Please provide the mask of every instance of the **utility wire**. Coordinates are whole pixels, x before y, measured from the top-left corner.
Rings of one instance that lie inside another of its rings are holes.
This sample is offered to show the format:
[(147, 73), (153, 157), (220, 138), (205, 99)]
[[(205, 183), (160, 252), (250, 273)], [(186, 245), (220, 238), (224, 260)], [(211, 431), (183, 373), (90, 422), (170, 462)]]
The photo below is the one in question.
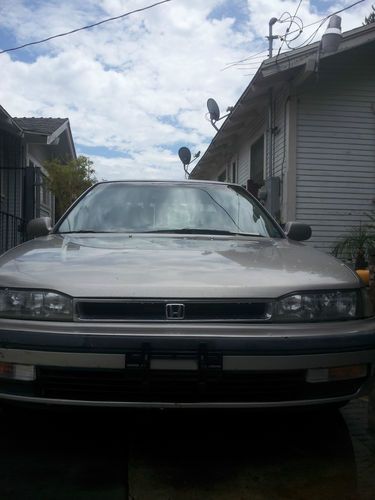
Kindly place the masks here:
[(257, 66), (265, 59), (263, 58), (260, 60), (255, 60), (247, 62), (239, 63), (233, 66), (237, 67), (235, 68), (240, 68), (244, 66), (256, 65)]
[(21, 49), (30, 46), (46, 42), (53, 39), (60, 37), (66, 36), (77, 32), (95, 27), (103, 24), (109, 22), (123, 18), (135, 13), (137, 13), (148, 10), (159, 5), (166, 3), (172, 0), (163, 0), (148, 6), (130, 11), (118, 16), (113, 17), (105, 19), (101, 21), (66, 32), (51, 36), (47, 38), (32, 42), (27, 43), (20, 46), (14, 47), (0, 51), (0, 54)]
[(261, 63), (257, 63), (252, 65), (248, 64), (249, 65), (245, 64), (240, 66), (238, 66), (234, 69), (240, 70), (250, 68), (257, 68), (259, 67)]
[(261, 56), (261, 54), (264, 55), (268, 53), (268, 51), (267, 50), (263, 50), (250, 56), (246, 58), (236, 61), (227, 64), (221, 71), (223, 71), (230, 68), (230, 67), (235, 66), (250, 60), (258, 59), (262, 60), (265, 58)]
[[(364, 2), (366, 0), (359, 0), (354, 3), (341, 9), (329, 14), (323, 18), (316, 21), (305, 26), (304, 28), (307, 28), (322, 22), (326, 20), (332, 16), (338, 14), (351, 8), (359, 4)], [(296, 32), (299, 30), (295, 30), (290, 32), (288, 33), (291, 34)]]
[(328, 19), (323, 19), (316, 30), (301, 44), (297, 46), (293, 47), (290, 46), (290, 44), (295, 38), (288, 42), (287, 43), (288, 48), (292, 50), (294, 50), (305, 46), (313, 42), (314, 39), (320, 29), (327, 20)]
[[(299, 2), (296, 9), (293, 17), (291, 17), (289, 26), (288, 27), (282, 39), (282, 42), (280, 46), (278, 51), (277, 56), (278, 57), (286, 40), (286, 38), (290, 33), (290, 29), (293, 23), (299, 9), (301, 5), (302, 1), (303, 0), (299, 0)], [(299, 31), (301, 32), (301, 28)], [(297, 23), (296, 23), (297, 25), (299, 24)]]
[[(292, 32), (295, 33), (297, 30), (298, 32), (290, 41), (289, 39), (289, 43), (294, 40), (296, 39), (302, 34), (303, 30), (304, 29), (302, 20), (301, 19), (301, 24), (294, 19), (292, 19), (291, 22), (291, 24), (295, 24), (297, 25), (299, 29)], [(288, 44), (287, 36), (288, 36), (292, 33), (290, 32), (286, 32), (285, 35), (278, 37), (282, 40), (283, 44), (284, 42)], [(286, 20), (284, 21), (279, 21), (282, 23), (287, 22)]]
[[(278, 22), (282, 23), (287, 22), (289, 21), (287, 20), (294, 19), (298, 19), (301, 24), (302, 25), (303, 25), (303, 21), (302, 21), (301, 17), (294, 15), (296, 16), (292, 16), (290, 12), (286, 11), (279, 17)], [(286, 13), (288, 17), (284, 19), (283, 18), (283, 17)]]
[[(289, 49), (294, 50), (305, 46), (313, 41), (319, 30), (322, 26), (326, 20), (327, 20), (332, 16), (338, 14), (351, 8), (359, 4), (364, 2), (366, 0), (359, 0), (354, 3), (334, 12), (329, 14), (323, 18), (320, 19), (305, 26), (303, 29), (319, 24), (318, 28), (301, 44), (292, 48), (289, 44), (300, 36), (301, 32), (301, 29), (290, 31), (285, 35), (290, 35), (295, 33), (299, 33), (296, 37), (288, 41), (284, 39)], [(283, 43), (279, 49), (277, 56), (278, 57), (280, 53)], [(284, 12), (281, 17), (285, 14), (289, 14), (286, 12)]]
[[(254, 63), (258, 65), (264, 60), (264, 56), (268, 53), (268, 50), (263, 50), (250, 56), (246, 58), (236, 61), (227, 64), (221, 71), (224, 71), (232, 67), (236, 66), (240, 67), (237, 69), (245, 69), (242, 67), (249, 64)], [(295, 15), (293, 17), (289, 12), (285, 12), (279, 17), (279, 22), (284, 23), (290, 21), (290, 27), (292, 23), (297, 25), (300, 29), (300, 33), (303, 29), (303, 22), (300, 17)], [(289, 17), (282, 19), (285, 14)], [(296, 14), (298, 10), (297, 7)], [(297, 23), (296, 18), (298, 21)]]

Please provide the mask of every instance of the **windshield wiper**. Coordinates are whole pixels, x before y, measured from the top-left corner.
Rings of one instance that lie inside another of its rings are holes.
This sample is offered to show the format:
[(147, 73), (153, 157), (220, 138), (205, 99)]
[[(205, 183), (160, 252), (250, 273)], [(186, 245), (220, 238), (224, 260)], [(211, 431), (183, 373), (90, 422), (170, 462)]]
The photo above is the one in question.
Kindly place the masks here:
[(77, 230), (75, 231), (69, 231), (59, 232), (56, 234), (80, 234), (85, 233), (83, 234), (90, 233), (94, 233), (92, 234), (99, 233), (107, 232), (109, 231), (104, 231), (86, 230)]
[(160, 233), (193, 234), (198, 234), (211, 235), (209, 234), (218, 235), (242, 236), (265, 237), (258, 233), (251, 233), (235, 232), (224, 230), (209, 229), (193, 228), (176, 228), (174, 229), (161, 229), (149, 231), (143, 231), (146, 233)]
[[(214, 235), (244, 236), (259, 237), (265, 237), (258, 233), (253, 233), (235, 232), (224, 230), (209, 229), (195, 228), (172, 228), (170, 229), (159, 229), (143, 231), (126, 231), (127, 234), (140, 234), (144, 233), (151, 234), (162, 233), (169, 234), (167, 233), (176, 234), (191, 234)], [(120, 234), (120, 232), (114, 231), (108, 231), (100, 230), (102, 231), (88, 230), (77, 230), (75, 231), (69, 231), (59, 232), (56, 234), (90, 234), (105, 233)]]

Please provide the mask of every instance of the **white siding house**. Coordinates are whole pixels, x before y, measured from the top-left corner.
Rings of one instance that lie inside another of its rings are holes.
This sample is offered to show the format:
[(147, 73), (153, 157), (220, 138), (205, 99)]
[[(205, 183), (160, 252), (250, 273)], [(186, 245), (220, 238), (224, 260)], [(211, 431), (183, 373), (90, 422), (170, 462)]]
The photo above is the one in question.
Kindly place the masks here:
[[(317, 43), (265, 60), (191, 174), (191, 179), (217, 179), (226, 168), (226, 180), (232, 180), (233, 157), (236, 161), (236, 181), (245, 186), (250, 179), (259, 183), (259, 169), (263, 161), (263, 191), (267, 195), (266, 204), (281, 222), (294, 220), (311, 224), (314, 234), (308, 243), (329, 252), (339, 236), (366, 219), (366, 213), (375, 208), (375, 23), (345, 33), (336, 53), (321, 54)], [(263, 158), (259, 156), (263, 136)], [(277, 179), (270, 188), (270, 178)]]
[(307, 222), (313, 226), (313, 242), (320, 247), (329, 249), (334, 241), (350, 226), (357, 225), (364, 220), (364, 212), (374, 210), (375, 192), (375, 49), (372, 45), (332, 59), (322, 75), (318, 86), (308, 83), (300, 90), (297, 106), (297, 147), (296, 218)]

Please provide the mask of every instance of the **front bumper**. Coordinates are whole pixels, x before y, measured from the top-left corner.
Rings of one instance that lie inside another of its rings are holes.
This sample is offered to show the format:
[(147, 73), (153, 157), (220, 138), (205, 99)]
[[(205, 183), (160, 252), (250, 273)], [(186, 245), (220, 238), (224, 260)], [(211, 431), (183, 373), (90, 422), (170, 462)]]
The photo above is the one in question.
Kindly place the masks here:
[[(0, 362), (36, 366), (37, 381), (18, 383), (0, 380), (0, 398), (26, 402), (71, 405), (100, 406), (153, 407), (268, 407), (310, 405), (344, 401), (365, 393), (374, 373), (375, 357), (375, 319), (348, 322), (304, 324), (245, 324), (171, 323), (64, 323), (0, 320)], [(360, 379), (338, 382), (306, 383), (306, 374), (308, 369), (340, 367), (364, 363), (368, 368), (367, 376)]]

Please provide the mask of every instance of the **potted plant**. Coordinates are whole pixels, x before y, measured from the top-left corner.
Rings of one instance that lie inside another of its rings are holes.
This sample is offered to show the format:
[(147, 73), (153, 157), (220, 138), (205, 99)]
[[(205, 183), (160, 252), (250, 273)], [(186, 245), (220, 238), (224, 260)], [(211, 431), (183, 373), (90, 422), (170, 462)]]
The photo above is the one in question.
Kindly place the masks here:
[(361, 224), (357, 227), (354, 227), (336, 243), (332, 251), (333, 255), (339, 258), (349, 258), (354, 264), (354, 270), (367, 268), (367, 258), (369, 250), (375, 246), (375, 235), (374, 226), (371, 224)]

